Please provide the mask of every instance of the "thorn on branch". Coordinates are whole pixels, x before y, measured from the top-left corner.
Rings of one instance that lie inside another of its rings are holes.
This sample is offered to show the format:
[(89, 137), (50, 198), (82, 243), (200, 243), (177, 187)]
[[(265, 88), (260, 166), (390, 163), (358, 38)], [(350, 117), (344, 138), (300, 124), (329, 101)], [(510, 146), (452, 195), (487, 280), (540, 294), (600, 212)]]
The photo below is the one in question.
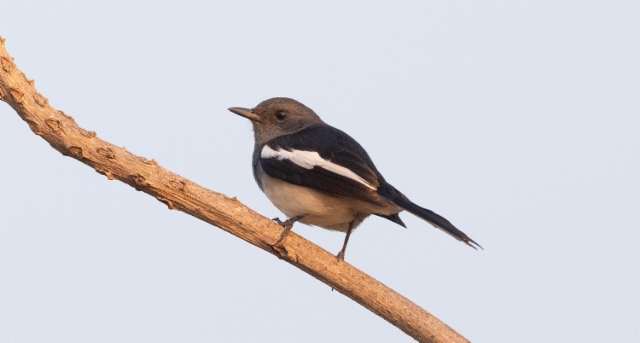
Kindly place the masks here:
[(115, 179), (111, 172), (107, 171), (108, 170), (96, 169), (96, 173), (97, 171), (98, 173), (106, 176), (109, 180), (113, 180)]
[(43, 134), (39, 126), (36, 122), (32, 121), (27, 121), (28, 124), (30, 129), (37, 135), (40, 136)]
[(48, 103), (48, 99), (41, 94), (36, 92), (35, 96), (34, 97), (35, 102), (40, 106), (43, 107)]
[(75, 119), (71, 116), (62, 111), (58, 110), (58, 113), (65, 117), (66, 118), (72, 121), (73, 122), (75, 122)]
[(135, 174), (130, 175), (130, 179), (134, 181), (136, 185), (145, 187), (150, 185), (149, 184), (148, 182), (147, 182), (145, 177), (137, 173)]
[(89, 138), (93, 138), (97, 136), (96, 132), (92, 131), (87, 131), (81, 128), (79, 128), (80, 133), (85, 137)]
[(173, 202), (167, 199), (160, 196), (159, 195), (156, 199), (165, 204), (171, 210), (173, 210), (178, 209), (174, 206)]
[[(114, 152), (111, 148), (107, 147), (101, 147), (97, 149), (97, 153), (109, 159), (115, 159), (116, 157), (115, 153)], [(91, 131), (94, 135), (95, 137), (95, 132)]]
[(69, 146), (69, 151), (78, 158), (80, 159), (84, 158), (82, 150), (82, 148), (77, 146), (71, 146), (70, 148)]
[(289, 261), (294, 263), (298, 263), (298, 255), (294, 253), (289, 252), (286, 248), (285, 246), (280, 243), (270, 246), (278, 258)]
[(63, 127), (58, 119), (50, 118), (46, 120), (46, 124), (55, 132), (57, 133), (62, 131), (63, 133)]
[(155, 159), (153, 159), (149, 160), (143, 157), (140, 157), (140, 159), (141, 159), (143, 163), (151, 165), (156, 165), (157, 167), (158, 163)]
[(13, 62), (8, 59), (4, 57), (2, 57), (1, 59), (0, 57), (0, 62), (2, 65), (3, 70), (8, 73), (12, 71), (13, 69)]
[(184, 191), (184, 189), (186, 185), (186, 183), (182, 181), (171, 180), (170, 183), (170, 184), (172, 187), (181, 191)]
[(24, 93), (18, 89), (14, 88), (12, 88), (11, 87), (10, 92), (15, 102), (19, 104), (22, 104)]

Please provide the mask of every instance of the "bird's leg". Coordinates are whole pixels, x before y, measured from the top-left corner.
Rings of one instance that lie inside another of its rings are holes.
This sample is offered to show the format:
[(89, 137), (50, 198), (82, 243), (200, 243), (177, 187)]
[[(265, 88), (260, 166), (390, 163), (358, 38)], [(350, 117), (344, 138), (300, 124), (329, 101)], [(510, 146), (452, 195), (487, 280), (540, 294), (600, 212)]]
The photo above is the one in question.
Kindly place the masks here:
[(275, 245), (281, 242), (292, 228), (294, 223), (298, 221), (304, 217), (306, 215), (298, 215), (300, 216), (296, 216), (289, 218), (283, 222), (278, 218), (271, 219), (280, 225), (284, 227), (284, 229), (280, 237), (277, 242), (272, 245)]
[(344, 261), (344, 258), (348, 241), (350, 237), (353, 227), (354, 221), (353, 221), (351, 222), (350, 222), (347, 230), (345, 240), (343, 246), (341, 250), (338, 254), (337, 257), (339, 261)]

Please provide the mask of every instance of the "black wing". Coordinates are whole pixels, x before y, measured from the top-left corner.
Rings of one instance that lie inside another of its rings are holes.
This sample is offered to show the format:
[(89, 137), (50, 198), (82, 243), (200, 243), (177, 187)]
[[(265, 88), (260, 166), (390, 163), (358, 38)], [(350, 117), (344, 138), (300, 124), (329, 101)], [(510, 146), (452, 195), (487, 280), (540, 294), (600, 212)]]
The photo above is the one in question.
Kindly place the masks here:
[[(290, 183), (315, 189), (333, 196), (347, 196), (375, 204), (382, 205), (388, 203), (377, 193), (381, 183), (385, 184), (384, 180), (363, 148), (352, 138), (342, 131), (327, 125), (316, 125), (292, 134), (279, 137), (268, 142), (256, 149), (257, 158), (263, 171), (269, 176), (283, 180)], [(348, 177), (322, 167), (316, 166), (309, 169), (299, 165), (288, 159), (268, 158), (261, 158), (261, 153), (265, 145), (274, 150), (317, 152), (322, 159), (349, 170), (362, 179), (360, 180)]]

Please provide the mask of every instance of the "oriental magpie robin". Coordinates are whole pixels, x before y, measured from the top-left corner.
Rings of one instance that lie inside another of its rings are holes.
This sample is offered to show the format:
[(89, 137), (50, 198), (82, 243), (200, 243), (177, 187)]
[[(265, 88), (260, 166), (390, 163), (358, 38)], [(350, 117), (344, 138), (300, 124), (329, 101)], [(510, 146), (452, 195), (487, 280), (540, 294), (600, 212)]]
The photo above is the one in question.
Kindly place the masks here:
[(478, 244), (440, 215), (415, 204), (383, 178), (362, 146), (347, 134), (323, 122), (315, 112), (298, 101), (287, 98), (272, 98), (261, 103), (253, 109), (234, 107), (228, 110), (250, 120), (253, 125), (255, 141), (252, 164), (254, 177), (258, 185), (274, 205), (288, 217), (286, 221), (274, 220), (283, 226), (284, 230), (278, 242), (282, 240), (297, 221), (331, 230), (346, 232), (346, 237), (342, 248), (337, 257), (343, 261), (350, 233), (367, 217), (374, 214), (406, 227), (398, 215), (401, 211), (406, 210), (475, 249)]

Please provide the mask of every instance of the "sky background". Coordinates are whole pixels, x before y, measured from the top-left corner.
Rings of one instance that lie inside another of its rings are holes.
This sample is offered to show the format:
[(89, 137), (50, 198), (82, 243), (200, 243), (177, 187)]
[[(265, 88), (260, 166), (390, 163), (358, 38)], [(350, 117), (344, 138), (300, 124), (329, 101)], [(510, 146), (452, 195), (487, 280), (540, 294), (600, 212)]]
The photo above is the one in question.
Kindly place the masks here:
[[(417, 303), (474, 342), (640, 342), (640, 30), (639, 1), (516, 1), (314, 2), (292, 1), (165, 2), (7, 1), (0, 7), (0, 33), (11, 56), (53, 106), (73, 116), (83, 128), (96, 131), (99, 137), (145, 157), (207, 188), (237, 198), (266, 217), (282, 216), (254, 184), (250, 166), (253, 138), (250, 122), (225, 110), (231, 106), (251, 107), (272, 96), (294, 97), (316, 111), (326, 122), (347, 132), (365, 147), (386, 179), (417, 203), (442, 214), (486, 249), (476, 252), (408, 213), (402, 215), (408, 230), (376, 217), (366, 220), (351, 238), (346, 260)], [(412, 342), (404, 333), (314, 278), (227, 233), (178, 211), (170, 211), (155, 199), (117, 181), (110, 181), (77, 161), (62, 156), (34, 134), (8, 105), (1, 103), (0, 112), (0, 342)], [(345, 235), (297, 224), (294, 231), (337, 254)]]

